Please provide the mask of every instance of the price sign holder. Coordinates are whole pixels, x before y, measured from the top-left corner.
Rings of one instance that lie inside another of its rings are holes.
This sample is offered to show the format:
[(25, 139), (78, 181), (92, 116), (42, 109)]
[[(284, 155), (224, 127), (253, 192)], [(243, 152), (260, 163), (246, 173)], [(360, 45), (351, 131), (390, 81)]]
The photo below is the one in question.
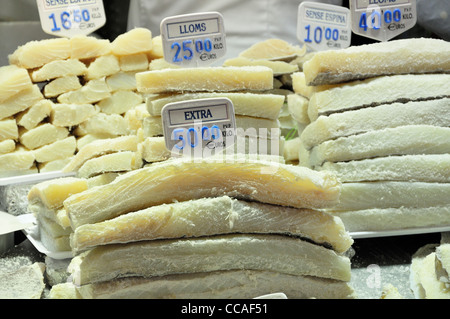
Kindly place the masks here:
[(70, 38), (76, 35), (87, 35), (102, 27), (106, 22), (106, 17), (102, 0), (36, 0), (38, 7), (41, 24), (43, 31), (49, 34), (57, 36)]
[(166, 18), (161, 22), (160, 29), (163, 45), (163, 52), (166, 61), (172, 64), (184, 67), (196, 67), (209, 65), (226, 55), (226, 39), (223, 16), (217, 12), (207, 12), (205, 13), (197, 13), (175, 16)]
[(417, 23), (417, 15), (416, 0), (351, 0), (350, 5), (352, 20), (352, 29), (354, 33), (360, 35), (380, 41), (387, 41), (412, 28)]
[(304, 1), (299, 5), (298, 12), (297, 35), (299, 41), (303, 43), (313, 50), (318, 51), (333, 49), (341, 49), (349, 47), (351, 42), (350, 10), (344, 7), (316, 2)]
[(227, 98), (210, 98), (170, 103), (163, 107), (162, 112), (162, 116), (166, 148), (171, 151), (173, 155), (178, 156), (186, 155), (193, 157), (206, 157), (217, 153), (231, 146), (235, 143), (236, 135), (236, 129), (234, 107), (231, 101)]

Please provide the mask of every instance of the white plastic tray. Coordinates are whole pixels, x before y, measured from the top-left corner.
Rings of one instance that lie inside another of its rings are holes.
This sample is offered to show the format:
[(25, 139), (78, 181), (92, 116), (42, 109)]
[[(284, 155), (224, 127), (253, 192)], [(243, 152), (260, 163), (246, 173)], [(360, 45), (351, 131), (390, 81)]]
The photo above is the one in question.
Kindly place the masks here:
[(75, 172), (68, 173), (64, 173), (60, 171), (53, 171), (55, 172), (40, 173), (23, 175), (8, 177), (0, 178), (0, 186), (6, 186), (24, 184), (35, 184), (47, 180), (64, 177), (75, 176)]
[(406, 235), (423, 234), (427, 233), (446, 232), (450, 231), (450, 225), (445, 226), (429, 227), (413, 228), (397, 230), (375, 231), (369, 231), (349, 232), (353, 239), (363, 238), (371, 238), (380, 237), (397, 236)]
[(44, 254), (49, 257), (55, 259), (65, 259), (72, 258), (73, 256), (71, 251), (51, 251), (46, 248), (43, 244), (40, 239), (39, 231), (36, 219), (32, 214), (25, 214), (16, 217), (20, 220), (25, 223), (32, 223), (32, 226), (22, 230), (22, 231), (28, 239), (39, 252)]

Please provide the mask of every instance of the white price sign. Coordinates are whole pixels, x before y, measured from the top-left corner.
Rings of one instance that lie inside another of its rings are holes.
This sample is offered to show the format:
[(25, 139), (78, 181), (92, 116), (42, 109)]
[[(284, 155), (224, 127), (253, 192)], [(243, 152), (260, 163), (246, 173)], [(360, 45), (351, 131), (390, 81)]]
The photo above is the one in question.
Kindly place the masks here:
[(102, 27), (106, 22), (106, 17), (102, 0), (37, 0), (37, 2), (41, 24), (43, 31), (49, 34), (57, 36), (70, 38), (76, 35), (87, 35)]
[(206, 157), (231, 146), (235, 143), (236, 133), (234, 107), (231, 101), (227, 98), (213, 98), (184, 101), (167, 104), (162, 110), (162, 117), (166, 147), (169, 150), (175, 155), (187, 155), (193, 157)]
[(380, 41), (387, 41), (414, 27), (417, 21), (417, 15), (416, 0), (352, 0), (350, 6), (352, 17), (352, 29), (354, 33)]
[(165, 60), (169, 63), (185, 67), (189, 67), (206, 66), (216, 61), (225, 55), (226, 51), (226, 40), (223, 17), (219, 12), (208, 12), (206, 13), (198, 13), (182, 15), (165, 18), (161, 23), (160, 28), (163, 44), (163, 49)]
[(312, 49), (318, 51), (333, 49), (340, 49), (349, 47), (351, 42), (350, 10), (344, 7), (333, 5), (306, 1), (299, 5), (298, 13), (297, 36), (300, 41)]

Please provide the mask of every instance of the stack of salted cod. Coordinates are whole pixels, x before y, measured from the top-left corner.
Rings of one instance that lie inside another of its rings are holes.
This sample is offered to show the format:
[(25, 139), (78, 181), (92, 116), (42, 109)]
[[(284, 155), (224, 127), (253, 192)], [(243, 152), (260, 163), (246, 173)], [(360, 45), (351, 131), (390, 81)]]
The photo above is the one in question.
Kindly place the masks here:
[[(162, 108), (169, 103), (192, 100), (223, 97), (228, 98), (232, 101), (236, 117), (237, 139), (234, 149), (236, 153), (257, 154), (282, 154), (284, 140), (280, 134), (279, 114), (284, 104), (285, 96), (274, 91), (274, 75), (280, 75), (274, 70), (272, 65), (252, 63), (233, 63), (218, 67), (183, 68), (176, 66), (170, 65), (163, 59), (150, 62), (150, 71), (140, 73), (136, 75), (138, 91), (148, 94), (146, 100), (149, 116), (143, 119), (143, 129), (145, 141), (142, 148), (143, 159), (147, 162), (154, 162), (165, 160), (170, 157), (170, 152), (165, 149), (161, 112)], [(276, 66), (282, 64), (279, 68), (284, 72), (292, 72), (294, 66), (284, 62), (270, 62)]]
[(229, 59), (224, 62), (224, 66), (253, 66), (257, 65), (269, 67), (273, 70), (274, 80), (274, 89), (270, 92), (286, 96), (285, 97), (284, 103), (278, 115), (278, 120), (280, 124), (281, 133), (284, 139), (283, 155), (286, 161), (290, 163), (298, 161), (298, 151), (299, 135), (304, 125), (302, 120), (300, 111), (303, 101), (299, 99), (293, 91), (293, 83), (292, 78), (293, 74), (297, 74), (302, 67), (303, 62), (309, 58), (310, 54), (306, 54), (306, 47), (301, 48), (292, 45), (283, 40), (277, 39), (269, 39), (264, 41), (256, 43), (246, 50), (240, 53), (238, 57)]
[(450, 43), (442, 40), (421, 38), (394, 41), (353, 47), (338, 51), (317, 52), (303, 67), (305, 82), (312, 92), (308, 107), (308, 114), (311, 122), (301, 134), (300, 164), (317, 170), (334, 172), (343, 183), (340, 203), (331, 210), (334, 214), (341, 217), (348, 231), (378, 231), (449, 225), (450, 221), (450, 81)]
[(413, 256), (410, 268), (410, 285), (416, 299), (450, 299), (450, 237), (448, 233), (442, 233), (441, 244), (430, 244), (420, 248)]
[[(61, 170), (83, 146), (94, 140), (115, 138), (132, 135), (136, 138), (139, 134), (141, 117), (145, 115), (144, 97), (136, 89), (135, 73), (148, 70), (149, 61), (162, 57), (160, 37), (153, 37), (149, 29), (137, 28), (119, 36), (113, 41), (86, 36), (76, 36), (70, 39), (61, 38), (27, 42), (9, 56), (10, 65), (0, 68), (0, 176), (14, 175)], [(142, 162), (136, 147), (126, 149), (124, 154), (116, 155), (108, 154), (110, 158), (104, 161), (97, 159), (97, 163), (92, 163), (82, 171), (84, 177), (89, 177), (106, 171), (127, 171), (141, 166)]]
[(71, 245), (74, 255), (69, 267), (72, 282), (53, 286), (49, 298), (250, 298), (282, 290), (289, 298), (354, 298), (350, 285), (350, 259), (343, 254), (351, 247), (352, 241), (340, 219), (318, 210), (337, 204), (341, 186), (333, 174), (314, 171), (303, 167), (284, 164), (280, 156), (278, 163), (271, 158), (252, 160), (247, 156), (215, 156), (204, 159), (169, 159), (122, 175), (106, 185), (94, 187), (69, 197), (63, 203), (74, 232), (71, 237)]

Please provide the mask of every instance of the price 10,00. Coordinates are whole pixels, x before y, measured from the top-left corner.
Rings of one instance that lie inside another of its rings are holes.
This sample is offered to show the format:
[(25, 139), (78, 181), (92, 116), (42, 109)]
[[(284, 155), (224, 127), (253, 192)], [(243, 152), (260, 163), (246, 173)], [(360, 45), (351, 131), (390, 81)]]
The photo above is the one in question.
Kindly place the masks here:
[(310, 43), (314, 40), (314, 42), (319, 43), (323, 42), (322, 41), (324, 37), (326, 41), (331, 40), (335, 41), (339, 40), (339, 30), (335, 28), (332, 29), (328, 27), (324, 28), (319, 26), (315, 27), (313, 31), (311, 31), (311, 25), (306, 25), (305, 27), (306, 33), (306, 37), (304, 40), (305, 42)]

